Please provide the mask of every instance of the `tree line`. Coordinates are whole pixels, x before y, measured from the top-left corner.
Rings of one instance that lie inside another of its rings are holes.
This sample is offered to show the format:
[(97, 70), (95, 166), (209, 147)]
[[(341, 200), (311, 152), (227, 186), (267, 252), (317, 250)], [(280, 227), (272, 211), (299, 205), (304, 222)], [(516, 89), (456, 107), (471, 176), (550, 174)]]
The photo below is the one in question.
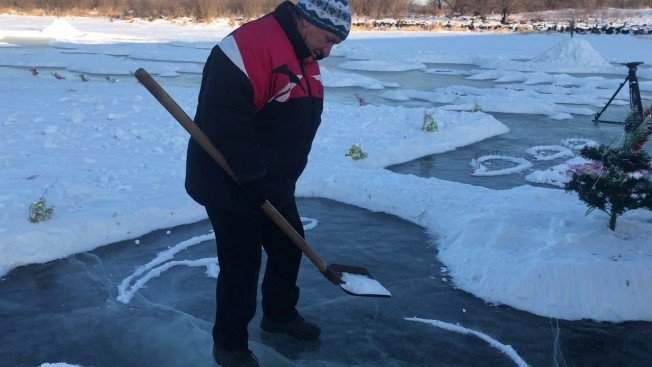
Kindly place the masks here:
[[(148, 18), (171, 17), (190, 17), (201, 20), (217, 17), (235, 17), (254, 18), (271, 11), (282, 0), (0, 0), (0, 8), (27, 12), (56, 15), (99, 15), (123, 18), (134, 17)], [(430, 0), (426, 2), (414, 0), (349, 0), (354, 16), (377, 19), (385, 17), (402, 18), (409, 15), (468, 16), (478, 16), (483, 17), (489, 14), (500, 14), (503, 23), (508, 23), (508, 15), (520, 12), (566, 9), (577, 9), (590, 10), (604, 7), (625, 8), (635, 8), (652, 7), (652, 0), (438, 0)]]

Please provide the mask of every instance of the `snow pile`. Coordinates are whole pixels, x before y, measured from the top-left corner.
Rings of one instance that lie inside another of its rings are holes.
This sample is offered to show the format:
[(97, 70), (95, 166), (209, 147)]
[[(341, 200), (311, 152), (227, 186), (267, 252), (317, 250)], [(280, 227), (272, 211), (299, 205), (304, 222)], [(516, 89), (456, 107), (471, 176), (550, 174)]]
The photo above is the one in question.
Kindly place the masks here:
[(45, 363), (39, 366), (40, 367), (82, 367), (78, 365), (73, 365), (65, 363)]
[(602, 57), (587, 41), (574, 37), (561, 42), (556, 45), (551, 49), (535, 58), (531, 61), (538, 63), (547, 64), (568, 65), (572, 67), (582, 66), (601, 67), (608, 67), (611, 65), (602, 58)]
[(55, 19), (53, 23), (41, 31), (43, 35), (49, 37), (59, 39), (75, 38), (79, 37), (83, 35), (80, 31), (75, 28), (68, 22), (62, 19)]

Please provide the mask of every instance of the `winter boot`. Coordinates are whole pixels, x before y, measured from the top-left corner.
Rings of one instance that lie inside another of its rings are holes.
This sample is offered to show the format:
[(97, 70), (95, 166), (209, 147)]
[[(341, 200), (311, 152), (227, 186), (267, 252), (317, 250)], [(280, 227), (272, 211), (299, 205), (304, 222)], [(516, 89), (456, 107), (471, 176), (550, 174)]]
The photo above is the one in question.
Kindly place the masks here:
[(219, 366), (224, 367), (260, 367), (258, 361), (254, 355), (251, 351), (247, 349), (237, 350), (232, 351), (228, 350), (220, 349), (213, 345), (213, 357), (215, 361)]
[(306, 320), (298, 314), (295, 319), (291, 321), (283, 323), (276, 322), (269, 319), (264, 316), (261, 321), (260, 326), (263, 330), (274, 333), (284, 333), (296, 339), (309, 340), (315, 340), (320, 336), (321, 330), (319, 326)]

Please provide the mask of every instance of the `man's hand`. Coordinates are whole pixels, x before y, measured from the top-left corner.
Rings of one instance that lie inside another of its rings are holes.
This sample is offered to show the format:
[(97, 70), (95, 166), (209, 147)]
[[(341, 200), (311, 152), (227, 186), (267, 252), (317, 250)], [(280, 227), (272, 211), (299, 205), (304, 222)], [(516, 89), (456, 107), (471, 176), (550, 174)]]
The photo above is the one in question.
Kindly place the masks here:
[(266, 182), (265, 178), (263, 178), (258, 180), (241, 184), (241, 188), (244, 196), (247, 202), (257, 208), (259, 208), (263, 205), (267, 198), (267, 193)]

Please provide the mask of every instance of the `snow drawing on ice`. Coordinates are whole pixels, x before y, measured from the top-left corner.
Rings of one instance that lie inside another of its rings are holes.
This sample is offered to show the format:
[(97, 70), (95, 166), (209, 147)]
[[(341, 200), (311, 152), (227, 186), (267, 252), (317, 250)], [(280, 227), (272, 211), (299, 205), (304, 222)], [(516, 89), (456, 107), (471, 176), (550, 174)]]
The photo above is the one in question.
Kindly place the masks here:
[(565, 138), (561, 140), (560, 144), (565, 147), (576, 150), (580, 150), (586, 147), (597, 147), (598, 143), (592, 139), (584, 138)]
[[(474, 168), (471, 175), (476, 176), (490, 176), (505, 175), (523, 171), (532, 167), (532, 163), (524, 158), (501, 155), (486, 155), (475, 159), (471, 160), (470, 165)], [(494, 169), (490, 166), (494, 166), (498, 161), (502, 161), (506, 165), (512, 163), (517, 165), (509, 167), (505, 167), (501, 169)]]
[[(156, 257), (148, 263), (137, 268), (133, 274), (123, 280), (118, 287), (118, 295), (117, 300), (127, 305), (139, 289), (143, 288), (148, 281), (159, 276), (164, 272), (171, 268), (176, 266), (199, 267), (206, 267), (206, 274), (208, 277), (217, 278), (219, 271), (219, 265), (216, 257), (205, 258), (194, 260), (173, 260), (174, 255), (193, 246), (216, 238), (214, 233), (204, 235), (196, 236), (172, 246), (168, 250), (158, 253)], [(304, 230), (309, 230), (315, 228), (319, 222), (316, 219), (301, 217)], [(131, 287), (129, 287), (133, 279), (140, 277)]]
[[(568, 148), (562, 146), (554, 145), (541, 145), (531, 147), (526, 150), (527, 153), (533, 156), (533, 159), (543, 161), (552, 160), (565, 157), (571, 157), (575, 154)], [(550, 152), (557, 152), (551, 154)]]
[[(214, 266), (217, 264), (217, 258), (207, 258), (196, 260), (168, 261), (174, 259), (174, 255), (183, 250), (206, 241), (215, 240), (215, 233), (203, 235), (193, 237), (174, 246), (167, 250), (160, 253), (150, 262), (137, 268), (133, 274), (123, 280), (118, 287), (118, 295), (117, 300), (125, 304), (128, 304), (137, 291), (143, 287), (150, 279), (160, 276), (163, 272), (177, 265), (183, 265), (191, 267), (198, 267), (202, 266), (207, 267), (207, 274), (215, 274)], [(138, 277), (144, 275), (129, 288), (131, 280)]]
[(545, 170), (536, 170), (525, 176), (525, 179), (530, 182), (536, 183), (547, 184), (559, 187), (564, 189), (565, 184), (569, 182), (572, 176), (572, 170), (576, 167), (582, 166), (589, 161), (582, 157), (574, 157), (566, 162), (549, 168)]
[(304, 217), (300, 217), (304, 230), (310, 230), (315, 228), (318, 224), (318, 220), (316, 219)]
[(487, 342), (494, 348), (499, 350), (515, 362), (518, 367), (527, 367), (528, 365), (516, 352), (510, 345), (503, 344), (483, 333), (457, 325), (448, 323), (442, 321), (429, 319), (425, 319), (413, 317), (414, 318), (405, 318), (405, 320), (419, 322), (431, 325), (438, 328), (466, 335), (473, 335)]
[(351, 293), (359, 295), (376, 295), (391, 296), (391, 293), (375, 279), (362, 275), (343, 272), (341, 279), (344, 283), (340, 284), (343, 289)]

